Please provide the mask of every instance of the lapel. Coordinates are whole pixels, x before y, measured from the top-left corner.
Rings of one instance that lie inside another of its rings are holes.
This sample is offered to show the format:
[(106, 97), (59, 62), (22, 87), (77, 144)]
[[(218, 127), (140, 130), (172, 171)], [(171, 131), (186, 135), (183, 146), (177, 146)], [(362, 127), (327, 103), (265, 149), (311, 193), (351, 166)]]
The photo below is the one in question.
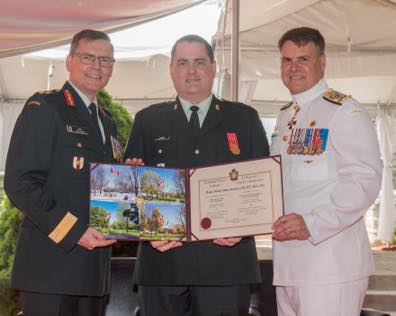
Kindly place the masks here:
[[(67, 81), (63, 87), (63, 90), (67, 90), (71, 93), (74, 100), (75, 106), (69, 106), (76, 119), (82, 123), (82, 125), (88, 126), (89, 131), (89, 135), (94, 135), (89, 139), (95, 139), (96, 143), (97, 143), (103, 147), (103, 141), (102, 136), (95, 126), (92, 120), (90, 113), (88, 109), (78, 94), (70, 84)], [(107, 129), (104, 124), (105, 134)]]
[(201, 131), (200, 134), (202, 136), (209, 132), (214, 128), (220, 124), (221, 124), (224, 118), (224, 111), (222, 102), (215, 97), (213, 95), (212, 101), (207, 114), (202, 125)]
[(170, 120), (173, 125), (176, 125), (181, 134), (185, 133), (191, 136), (193, 136), (193, 134), (188, 123), (188, 122), (187, 118), (178, 98), (177, 99), (169, 104), (168, 112)]
[[(99, 115), (100, 118), (103, 126), (105, 137), (105, 146), (109, 144), (111, 134), (110, 132), (111, 130), (110, 123), (108, 115), (101, 105), (98, 105)], [(102, 137), (101, 134), (100, 136)]]

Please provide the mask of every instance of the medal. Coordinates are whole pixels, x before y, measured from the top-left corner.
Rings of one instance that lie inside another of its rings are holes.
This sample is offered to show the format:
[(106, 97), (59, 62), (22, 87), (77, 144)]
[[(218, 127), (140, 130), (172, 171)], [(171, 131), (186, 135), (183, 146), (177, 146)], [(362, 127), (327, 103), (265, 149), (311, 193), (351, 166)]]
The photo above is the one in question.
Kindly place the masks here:
[(321, 146), (322, 151), (323, 153), (326, 149), (328, 137), (328, 134), (329, 130), (327, 129), (320, 129)]
[(304, 149), (303, 142), (303, 129), (298, 129), (297, 146), (296, 153), (298, 154), (302, 154)]
[(230, 150), (232, 154), (237, 155), (241, 154), (240, 153), (240, 149), (236, 133), (226, 133), (229, 149)]
[(305, 155), (309, 155), (310, 153), (310, 147), (311, 137), (312, 129), (308, 128), (306, 129), (305, 130), (304, 145), (304, 149), (303, 154)]
[(110, 135), (111, 146), (112, 146), (113, 157), (117, 162), (121, 162), (122, 160), (122, 154), (121, 147), (117, 139)]
[(294, 143), (295, 139), (295, 134), (296, 130), (292, 128), (290, 136), (289, 145), (287, 149), (287, 153), (289, 154), (293, 154)]
[(78, 156), (74, 156), (73, 159), (73, 168), (78, 171), (82, 169), (83, 169), (84, 163), (84, 157)]

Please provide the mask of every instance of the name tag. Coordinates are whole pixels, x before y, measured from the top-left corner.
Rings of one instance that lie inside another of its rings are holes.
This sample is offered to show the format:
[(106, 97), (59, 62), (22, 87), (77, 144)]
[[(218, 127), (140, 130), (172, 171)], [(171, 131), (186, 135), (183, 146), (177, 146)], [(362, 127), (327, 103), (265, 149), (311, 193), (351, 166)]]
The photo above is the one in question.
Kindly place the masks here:
[(71, 133), (83, 135), (88, 135), (88, 134), (85, 127), (75, 126), (70, 125), (66, 125), (66, 131), (69, 133)]
[(168, 141), (170, 140), (170, 136), (160, 136), (154, 139), (156, 141)]

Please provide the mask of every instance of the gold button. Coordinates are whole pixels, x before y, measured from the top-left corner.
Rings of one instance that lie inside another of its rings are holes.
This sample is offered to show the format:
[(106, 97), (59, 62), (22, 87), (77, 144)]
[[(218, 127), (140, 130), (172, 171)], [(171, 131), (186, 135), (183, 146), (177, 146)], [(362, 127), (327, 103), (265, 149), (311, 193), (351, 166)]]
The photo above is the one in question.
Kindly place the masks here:
[(163, 152), (163, 150), (162, 149), (158, 149), (158, 154), (162, 154)]
[(284, 135), (282, 139), (284, 139), (282, 140), (286, 142), (288, 140), (288, 136), (286, 135)]
[(78, 142), (77, 145), (78, 148), (82, 148), (82, 146), (81, 142)]
[(200, 150), (199, 149), (195, 149), (194, 152), (195, 155), (199, 155), (200, 154)]

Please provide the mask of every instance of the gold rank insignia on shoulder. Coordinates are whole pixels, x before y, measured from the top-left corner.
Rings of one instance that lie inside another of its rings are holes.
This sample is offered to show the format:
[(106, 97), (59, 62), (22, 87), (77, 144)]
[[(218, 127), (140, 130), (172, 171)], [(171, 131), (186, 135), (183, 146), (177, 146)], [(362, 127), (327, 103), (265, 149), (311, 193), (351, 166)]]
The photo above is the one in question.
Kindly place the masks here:
[(352, 96), (343, 94), (332, 89), (329, 89), (324, 93), (323, 98), (324, 99), (332, 103), (339, 105), (341, 105), (351, 98), (351, 97)]
[(288, 103), (281, 108), (280, 111), (286, 110), (287, 109), (291, 107), (294, 103), (292, 102), (290, 102)]
[(27, 105), (28, 106), (40, 106), (41, 104), (41, 102), (36, 100), (32, 100), (28, 102)]

